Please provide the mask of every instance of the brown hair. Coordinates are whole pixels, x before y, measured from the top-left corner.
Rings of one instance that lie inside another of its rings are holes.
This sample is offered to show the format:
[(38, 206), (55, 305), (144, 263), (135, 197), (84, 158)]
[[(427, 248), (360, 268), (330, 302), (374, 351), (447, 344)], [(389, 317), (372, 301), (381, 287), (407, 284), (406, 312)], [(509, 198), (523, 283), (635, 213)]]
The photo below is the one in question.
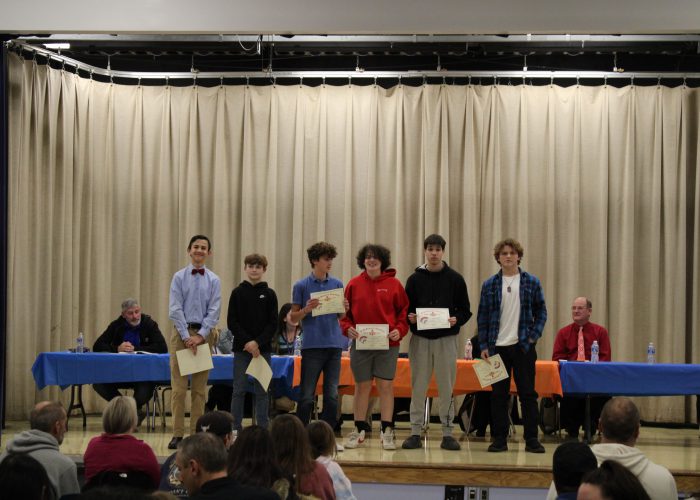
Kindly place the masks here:
[(337, 251), (335, 246), (329, 243), (325, 242), (317, 242), (307, 249), (307, 255), (310, 262), (312, 266), (314, 261), (319, 259), (324, 256), (326, 256), (331, 259), (334, 259), (337, 255)]
[(524, 255), (524, 251), (522, 245), (516, 240), (512, 238), (507, 238), (498, 242), (494, 247), (494, 252), (493, 254), (496, 262), (499, 262), (499, 256), (501, 252), (505, 246), (509, 246), (517, 252), (518, 256), (518, 263), (519, 265)]
[(308, 436), (301, 421), (296, 415), (284, 414), (274, 418), (270, 425), (270, 432), (279, 465), (284, 475), (294, 478), (296, 491), (300, 493), (299, 488), (301, 476), (313, 472), (315, 465), (315, 461), (312, 456)]
[(327, 456), (334, 457), (336, 453), (336, 442), (333, 430), (327, 422), (318, 420), (309, 423), (306, 430), (308, 435), (311, 448), (312, 455), (314, 459), (320, 456)]
[(367, 257), (371, 255), (381, 262), (381, 272), (385, 271), (391, 264), (391, 257), (390, 250), (382, 245), (374, 244), (366, 244), (357, 252), (356, 261), (361, 270), (366, 268), (364, 262)]
[(244, 266), (251, 265), (258, 265), (262, 266), (265, 271), (268, 265), (268, 261), (264, 255), (253, 253), (254, 254), (247, 255), (244, 259)]

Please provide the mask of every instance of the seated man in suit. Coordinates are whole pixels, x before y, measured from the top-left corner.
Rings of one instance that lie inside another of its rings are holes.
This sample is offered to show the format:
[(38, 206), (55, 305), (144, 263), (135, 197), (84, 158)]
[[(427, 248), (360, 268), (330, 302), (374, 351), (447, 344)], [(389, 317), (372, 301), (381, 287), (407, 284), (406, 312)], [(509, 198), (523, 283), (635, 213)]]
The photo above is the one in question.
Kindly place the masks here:
[[(599, 361), (604, 362), (611, 361), (611, 351), (608, 332), (604, 327), (589, 321), (592, 313), (592, 303), (587, 297), (578, 297), (572, 303), (572, 316), (573, 322), (559, 330), (556, 337), (552, 356), (552, 360), (582, 361), (591, 359), (591, 347), (594, 341), (598, 341), (599, 351)], [(584, 424), (585, 406), (585, 398), (564, 396), (561, 402), (561, 423), (570, 439), (577, 439), (579, 427)], [(592, 397), (591, 402), (591, 429), (596, 429), (598, 420), (602, 407), (609, 398), (605, 397)]]
[[(121, 306), (122, 310), (121, 315), (109, 325), (105, 331), (96, 341), (93, 347), (93, 352), (120, 352), (133, 354), (137, 351), (143, 351), (153, 353), (167, 353), (167, 345), (157, 323), (149, 316), (141, 313), (141, 307), (136, 299), (130, 298), (123, 301)], [(120, 395), (119, 388), (133, 388), (139, 416), (138, 423), (140, 425), (146, 414), (142, 407), (152, 398), (156, 383), (149, 381), (142, 382), (93, 384), (94, 390), (103, 398), (108, 401)]]

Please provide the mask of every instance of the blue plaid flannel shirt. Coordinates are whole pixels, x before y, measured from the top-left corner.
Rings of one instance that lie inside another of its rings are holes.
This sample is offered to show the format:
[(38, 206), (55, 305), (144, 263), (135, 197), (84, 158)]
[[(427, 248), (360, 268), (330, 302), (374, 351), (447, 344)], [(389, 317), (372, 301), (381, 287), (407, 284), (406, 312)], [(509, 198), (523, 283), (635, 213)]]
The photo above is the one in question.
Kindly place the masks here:
[[(520, 285), (519, 289), (520, 303), (520, 314), (518, 330), (519, 344), (526, 353), (541, 336), (546, 322), (547, 316), (544, 294), (540, 280), (535, 276), (520, 270)], [(482, 286), (477, 318), (479, 343), (481, 351), (488, 349), (490, 355), (495, 354), (495, 347), (500, 325), (502, 285), (502, 271), (500, 271), (485, 281)]]

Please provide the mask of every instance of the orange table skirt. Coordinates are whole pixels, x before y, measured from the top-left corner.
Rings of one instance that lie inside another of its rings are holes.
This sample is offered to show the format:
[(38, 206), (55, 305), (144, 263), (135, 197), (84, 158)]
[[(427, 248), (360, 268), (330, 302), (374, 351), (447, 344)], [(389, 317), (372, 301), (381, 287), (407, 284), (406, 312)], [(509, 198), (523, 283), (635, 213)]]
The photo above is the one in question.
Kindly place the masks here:
[[(563, 395), (559, 373), (559, 363), (555, 361), (536, 361), (536, 370), (535, 388), (540, 397), (550, 397), (554, 395)], [(476, 361), (469, 361), (461, 359), (457, 361), (457, 370), (456, 381), (453, 394), (458, 395), (481, 391), (490, 391), (492, 387), (481, 388), (473, 368)], [(394, 393), (396, 397), (411, 397), (411, 373), (409, 359), (399, 357), (394, 382)], [(339, 385), (339, 394), (354, 394), (355, 383), (350, 366), (350, 358), (343, 356), (341, 360), (341, 371)], [(301, 377), (301, 358), (297, 357), (295, 361), (293, 385), (298, 387)], [(438, 395), (437, 385), (433, 375), (428, 391), (428, 397), (434, 397)], [(317, 386), (317, 393), (322, 394), (322, 375)], [(511, 378), (511, 392), (516, 394), (517, 390), (514, 380)], [(373, 394), (376, 395), (376, 389), (373, 388)]]

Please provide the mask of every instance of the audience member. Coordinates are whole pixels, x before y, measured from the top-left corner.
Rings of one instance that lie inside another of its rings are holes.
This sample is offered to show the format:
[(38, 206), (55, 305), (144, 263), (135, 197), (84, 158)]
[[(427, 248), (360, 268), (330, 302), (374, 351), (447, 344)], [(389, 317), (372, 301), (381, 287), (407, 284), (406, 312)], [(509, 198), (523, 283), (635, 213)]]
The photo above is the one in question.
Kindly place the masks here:
[(30, 500), (52, 500), (56, 498), (53, 486), (43, 466), (36, 459), (25, 453), (9, 453), (0, 464), (0, 489), (2, 498)]
[(324, 466), (331, 477), (335, 491), (336, 499), (341, 500), (355, 500), (350, 480), (347, 477), (340, 466), (334, 459), (336, 452), (336, 442), (333, 429), (324, 421), (313, 421), (307, 426), (307, 430), (313, 458)]
[(106, 480), (101, 477), (113, 473), (126, 473), (132, 475), (133, 479), (128, 482), (135, 486), (140, 486), (147, 490), (153, 490), (157, 488), (160, 477), (160, 470), (156, 456), (149, 445), (133, 436), (137, 421), (136, 403), (133, 397), (126, 396), (119, 396), (112, 399), (105, 408), (102, 415), (103, 433), (90, 441), (84, 454), (85, 476), (85, 488), (95, 487)]
[[(233, 422), (233, 417), (226, 411), (212, 411), (206, 413), (199, 418), (196, 423), (196, 432), (208, 432), (214, 434), (222, 440), (226, 449), (230, 448), (234, 441)], [(188, 496), (185, 488), (182, 484), (179, 478), (179, 472), (175, 462), (176, 452), (167, 458), (161, 467), (160, 472), (160, 479), (159, 490), (168, 492), (180, 498), (185, 498)]]
[[(150, 494), (135, 488), (112, 483), (90, 488), (77, 497), (81, 500), (148, 500), (153, 498)], [(176, 497), (168, 497), (163, 500), (169, 500), (176, 499)], [(73, 500), (72, 499), (64, 499), (66, 500)]]
[[(611, 362), (611, 349), (608, 332), (603, 326), (591, 322), (592, 304), (587, 297), (577, 297), (573, 302), (571, 309), (573, 322), (558, 331), (554, 345), (552, 358), (555, 362), (560, 360), (575, 361), (591, 360), (591, 347), (594, 341), (598, 341), (599, 351), (599, 362)], [(568, 439), (578, 439), (578, 429), (584, 425), (585, 409), (585, 398), (565, 395), (561, 400), (561, 425), (565, 428)], [(595, 429), (603, 406), (610, 397), (590, 397), (590, 428)]]
[(296, 338), (301, 334), (301, 326), (299, 322), (292, 321), (291, 316), (292, 303), (284, 303), (280, 309), (277, 322), (277, 330), (271, 342), (272, 352), (278, 355), (294, 355), (294, 346)]
[(42, 401), (35, 406), (30, 415), (30, 430), (21, 432), (11, 441), (7, 444), (6, 449), (0, 457), (0, 463), (11, 453), (26, 453), (39, 462), (44, 468), (52, 484), (56, 498), (66, 495), (80, 493), (80, 488), (77, 476), (77, 468), (75, 462), (68, 457), (60, 453), (59, 447), (67, 430), (67, 416), (65, 410), (60, 402)]
[[(93, 352), (132, 353), (139, 351), (155, 353), (167, 353), (167, 346), (165, 340), (156, 322), (148, 315), (142, 314), (140, 305), (136, 299), (128, 298), (121, 303), (121, 314), (116, 320), (112, 321), (105, 331), (95, 342), (93, 346)], [(153, 396), (156, 383), (149, 381), (122, 383), (121, 382), (111, 383), (93, 384), (93, 389), (103, 398), (108, 401), (120, 395), (119, 388), (133, 388), (138, 412), (138, 425), (140, 426), (146, 414), (142, 406), (147, 405)]]
[(597, 468), (597, 461), (595, 456), (587, 444), (579, 442), (566, 442), (557, 447), (553, 455), (553, 472), (554, 484), (558, 495), (556, 500), (575, 500), (583, 476), (588, 472)]
[(285, 478), (276, 458), (271, 436), (268, 430), (256, 425), (252, 425), (242, 430), (229, 450), (228, 463), (228, 474), (240, 484), (271, 489), (283, 500), (294, 497), (290, 492), (291, 481)]
[(308, 436), (300, 420), (294, 415), (287, 414), (278, 416), (271, 422), (270, 431), (276, 455), (283, 474), (295, 480), (294, 489), (298, 494), (312, 495), (322, 500), (335, 499), (335, 492), (332, 480), (323, 465), (313, 459), (311, 452)]
[[(618, 462), (629, 469), (639, 480), (649, 496), (655, 500), (677, 500), (678, 496), (677, 489), (674, 478), (666, 468), (651, 461), (635, 446), (640, 430), (640, 417), (638, 407), (627, 397), (617, 397), (608, 401), (603, 408), (597, 429), (602, 433), (601, 443), (592, 446), (591, 448), (599, 463), (609, 459)], [(549, 500), (556, 498), (556, 491), (552, 483), (547, 498)]]
[(581, 500), (651, 500), (651, 498), (637, 477), (624, 466), (614, 460), (606, 460), (601, 463), (600, 467), (592, 470), (584, 475), (576, 499)]
[(181, 481), (191, 498), (196, 499), (211, 499), (209, 500), (240, 498), (255, 500), (278, 500), (279, 498), (275, 493), (267, 489), (241, 485), (232, 478), (227, 475), (227, 452), (222, 440), (209, 432), (200, 432), (186, 438), (179, 443), (176, 458), (176, 463)]

